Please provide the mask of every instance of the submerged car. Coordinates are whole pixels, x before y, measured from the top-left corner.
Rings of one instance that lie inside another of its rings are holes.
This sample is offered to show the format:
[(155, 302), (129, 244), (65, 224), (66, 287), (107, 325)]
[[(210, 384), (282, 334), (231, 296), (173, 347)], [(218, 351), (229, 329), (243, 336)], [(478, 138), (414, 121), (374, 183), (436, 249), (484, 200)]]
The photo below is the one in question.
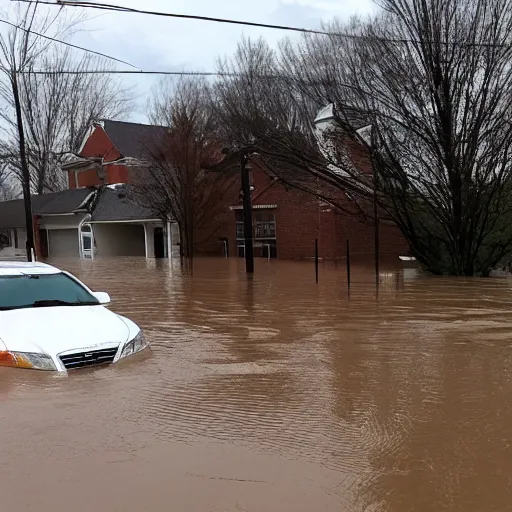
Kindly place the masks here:
[(59, 371), (64, 372), (68, 370), (113, 363), (139, 352), (148, 346), (141, 330), (134, 322), (103, 307), (111, 301), (107, 293), (93, 291), (71, 274), (44, 263), (0, 262), (0, 366)]

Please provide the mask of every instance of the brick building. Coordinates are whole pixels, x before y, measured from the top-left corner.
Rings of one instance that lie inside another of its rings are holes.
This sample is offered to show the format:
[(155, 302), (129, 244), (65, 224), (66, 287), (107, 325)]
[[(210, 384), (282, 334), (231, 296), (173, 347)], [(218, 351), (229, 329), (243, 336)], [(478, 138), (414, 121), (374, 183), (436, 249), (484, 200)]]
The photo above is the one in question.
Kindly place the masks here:
[[(47, 245), (56, 249), (67, 248), (82, 258), (94, 253), (97, 243), (101, 245), (105, 254), (118, 256), (139, 253), (148, 257), (168, 255), (178, 242), (177, 226), (171, 222), (163, 222), (142, 205), (132, 205), (118, 185), (129, 183), (131, 174), (142, 167), (144, 150), (165, 133), (166, 128), (107, 120), (92, 125), (79, 153), (61, 168), (68, 174), (69, 190), (53, 196), (53, 200), (60, 208), (36, 208), (37, 241), (45, 247), (38, 247), (39, 255), (48, 252)], [(284, 185), (279, 179), (253, 162), (251, 172), (255, 256), (288, 259), (313, 258), (316, 238), (319, 242), (319, 257), (326, 259), (336, 259), (345, 257), (346, 240), (350, 241), (352, 256), (372, 256), (374, 252), (374, 227), (370, 221), (362, 222), (355, 217), (343, 213), (312, 195)], [(207, 225), (195, 237), (197, 254), (244, 256), (243, 217), (239, 181), (235, 180)], [(380, 255), (397, 257), (408, 252), (407, 245), (394, 225), (382, 222), (380, 226)], [(363, 172), (371, 172), (371, 165), (360, 144), (354, 141), (347, 141), (352, 161)], [(0, 227), (6, 234), (11, 227), (11, 241), (22, 226), (9, 226), (9, 220), (2, 216), (2, 205), (0, 202)], [(319, 117), (319, 124), (330, 121), (325, 113)], [(66, 210), (63, 206), (68, 198), (72, 198), (72, 204)], [(6, 211), (13, 208), (13, 204), (5, 204)], [(45, 202), (40, 195), (37, 204)], [(342, 194), (344, 202), (350, 200)]]
[[(370, 220), (362, 221), (357, 216), (344, 213), (312, 195), (285, 185), (276, 177), (253, 162), (251, 172), (254, 240), (255, 256), (288, 259), (305, 259), (314, 257), (315, 239), (318, 239), (320, 258), (332, 260), (345, 258), (348, 239), (350, 245), (351, 255), (355, 257), (369, 257), (374, 255), (375, 241), (374, 223)], [(224, 214), (213, 220), (209, 231), (216, 233), (216, 239), (197, 247), (198, 252), (207, 252), (213, 254), (225, 254), (227, 248), (229, 256), (244, 256), (243, 212), (239, 185), (225, 197)], [(409, 253), (409, 248), (396, 226), (389, 222), (380, 220), (379, 227), (380, 240), (379, 247), (381, 256), (397, 257)], [(342, 201), (349, 203), (349, 199), (343, 195)]]
[(105, 120), (93, 124), (81, 147), (78, 156), (62, 166), (62, 170), (68, 174), (68, 185), (70, 189), (121, 183), (127, 184), (130, 180), (129, 175), (130, 170), (139, 165), (147, 148), (150, 150), (155, 141), (162, 137), (166, 129), (162, 127), (117, 121)]
[[(262, 257), (276, 257), (286, 259), (304, 259), (314, 257), (315, 239), (318, 240), (320, 258), (331, 260), (341, 259), (346, 256), (347, 241), (349, 242), (351, 255), (357, 258), (373, 257), (375, 252), (375, 228), (372, 220), (362, 220), (360, 216), (345, 213), (313, 195), (287, 186), (269, 171), (253, 160), (251, 164), (251, 174), (255, 255)], [(227, 246), (229, 255), (244, 256), (243, 215), (240, 192), (238, 185), (225, 199), (225, 214), (215, 223), (221, 226), (216, 228), (222, 243)], [(395, 258), (409, 253), (409, 247), (396, 226), (391, 222), (381, 220), (379, 224), (379, 251), (381, 256)], [(364, 174), (373, 174), (372, 166), (367, 152), (359, 142), (348, 137), (342, 143), (355, 169)], [(335, 197), (337, 204), (344, 206), (345, 210), (356, 212), (350, 195), (337, 190), (326, 190), (324, 185), (320, 185), (324, 196)], [(317, 116), (315, 123), (319, 131), (329, 128), (334, 118), (331, 106), (327, 106)], [(198, 248), (204, 251), (218, 252), (219, 248), (211, 244)], [(360, 135), (364, 136), (369, 127), (360, 121)], [(358, 203), (362, 208), (371, 212), (373, 205)]]

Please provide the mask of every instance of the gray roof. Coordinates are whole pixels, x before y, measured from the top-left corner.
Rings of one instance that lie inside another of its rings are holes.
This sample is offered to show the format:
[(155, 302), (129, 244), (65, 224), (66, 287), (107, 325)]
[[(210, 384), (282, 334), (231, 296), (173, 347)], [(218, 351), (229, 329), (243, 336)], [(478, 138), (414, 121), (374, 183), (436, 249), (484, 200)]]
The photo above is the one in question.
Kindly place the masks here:
[[(92, 212), (91, 221), (101, 222), (114, 221), (157, 220), (158, 216), (148, 208), (140, 205), (128, 198), (129, 192), (128, 187), (124, 186), (107, 186), (100, 189), (90, 189), (86, 188), (72, 189), (50, 194), (32, 196), (32, 207), (34, 215), (72, 214), (84, 208)], [(0, 202), (0, 229), (7, 228), (20, 228), (25, 227), (25, 216), (23, 199)]]
[(159, 219), (149, 208), (144, 207), (129, 199), (127, 187), (119, 186), (115, 190), (107, 186), (101, 190), (97, 201), (94, 206), (91, 222), (104, 222)]
[[(25, 226), (25, 218), (24, 203), (22, 199), (4, 201), (0, 202), (0, 229), (7, 228), (20, 228)], [(34, 209), (38, 200), (41, 196), (33, 196), (32, 201), (32, 207)]]
[(34, 196), (37, 197), (44, 197), (45, 199), (44, 204), (35, 208), (33, 208), (34, 214), (41, 215), (72, 213), (76, 210), (87, 207), (86, 200), (90, 200), (95, 189), (83, 188), (72, 189), (50, 194), (46, 194), (43, 196)]
[(103, 126), (106, 133), (117, 149), (124, 157), (129, 157), (142, 159), (148, 151), (152, 151), (161, 139), (167, 133), (167, 128), (161, 126), (147, 125), (135, 123), (107, 120), (103, 120)]
[[(85, 188), (73, 189), (60, 192), (41, 195), (32, 195), (32, 210), (34, 215), (45, 215), (67, 213), (72, 213), (83, 205), (84, 201), (90, 196), (93, 190)], [(24, 203), (23, 199), (15, 199), (17, 200), (4, 201), (0, 202), (0, 228), (18, 228), (25, 227), (25, 216)]]

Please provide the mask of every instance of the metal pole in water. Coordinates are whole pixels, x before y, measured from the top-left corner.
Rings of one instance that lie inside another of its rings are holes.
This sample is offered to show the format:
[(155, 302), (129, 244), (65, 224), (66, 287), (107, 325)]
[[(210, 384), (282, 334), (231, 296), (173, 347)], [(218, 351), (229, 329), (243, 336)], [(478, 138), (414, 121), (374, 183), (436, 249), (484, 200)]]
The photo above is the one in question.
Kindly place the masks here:
[(348, 238), (346, 241), (346, 258), (347, 278), (347, 282), (348, 288), (350, 291), (351, 281), (351, 272), (350, 251), (350, 243)]
[(316, 282), (318, 285), (319, 279), (319, 256), (318, 239), (315, 239), (315, 270)]

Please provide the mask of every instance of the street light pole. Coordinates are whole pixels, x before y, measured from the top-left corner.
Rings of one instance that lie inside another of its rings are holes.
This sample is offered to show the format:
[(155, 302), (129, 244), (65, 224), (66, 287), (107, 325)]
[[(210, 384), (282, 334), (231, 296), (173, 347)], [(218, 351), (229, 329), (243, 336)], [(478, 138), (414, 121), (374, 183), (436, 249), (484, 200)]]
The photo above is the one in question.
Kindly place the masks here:
[(248, 161), (248, 152), (242, 148), (240, 159), (242, 192), (243, 196), (243, 214), (244, 226), (245, 252), (246, 274), (254, 274), (254, 257), (253, 234), (252, 209), (251, 192), (250, 187)]

